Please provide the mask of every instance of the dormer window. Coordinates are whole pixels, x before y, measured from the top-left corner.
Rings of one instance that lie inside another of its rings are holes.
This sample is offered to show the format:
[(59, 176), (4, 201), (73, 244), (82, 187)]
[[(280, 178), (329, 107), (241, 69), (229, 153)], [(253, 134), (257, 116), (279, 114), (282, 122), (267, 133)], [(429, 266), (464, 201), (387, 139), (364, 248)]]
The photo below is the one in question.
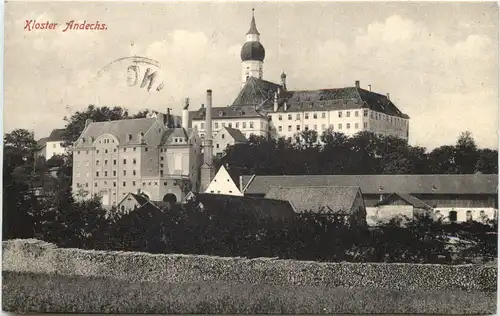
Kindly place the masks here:
[(217, 113), (218, 116), (223, 116), (224, 112), (223, 114), (223, 111), (219, 110)]

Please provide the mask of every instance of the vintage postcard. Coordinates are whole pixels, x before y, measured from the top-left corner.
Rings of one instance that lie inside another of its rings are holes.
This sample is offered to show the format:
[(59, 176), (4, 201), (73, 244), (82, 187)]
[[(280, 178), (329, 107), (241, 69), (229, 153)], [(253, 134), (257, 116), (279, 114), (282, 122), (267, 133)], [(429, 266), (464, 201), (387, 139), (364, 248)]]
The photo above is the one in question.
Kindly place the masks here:
[(237, 2), (93, 2), (9, 1), (5, 3), (4, 80), (2, 310), (9, 312), (87, 313), (254, 314), (495, 314), (497, 307), (499, 59), (499, 10), (497, 2)]

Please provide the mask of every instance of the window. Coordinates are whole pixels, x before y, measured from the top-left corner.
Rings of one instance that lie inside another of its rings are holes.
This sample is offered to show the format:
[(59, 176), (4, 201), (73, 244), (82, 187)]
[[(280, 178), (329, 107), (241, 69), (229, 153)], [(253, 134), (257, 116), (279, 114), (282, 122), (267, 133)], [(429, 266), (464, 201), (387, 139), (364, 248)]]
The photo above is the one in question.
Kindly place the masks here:
[(145, 147), (145, 152), (149, 151), (148, 150), (148, 147)]
[(355, 129), (358, 129), (359, 128), (358, 123), (355, 123)]
[(457, 212), (455, 211), (450, 211), (449, 214), (449, 218), (451, 222), (456, 222), (457, 220)]
[(315, 130), (317, 130), (317, 125), (315, 124), (313, 128)]
[(296, 128), (297, 131), (300, 131), (300, 125), (297, 125)]
[(364, 128), (368, 128), (368, 123), (366, 122), (363, 123)]
[(226, 125), (226, 123), (222, 123), (222, 126), (225, 127)]
[(96, 160), (96, 166), (100, 165), (99, 164), (99, 160)]
[(113, 181), (113, 187), (116, 187), (116, 181)]
[(88, 182), (87, 184), (86, 182), (85, 185), (88, 189), (89, 185)]
[(254, 126), (253, 122), (249, 122), (249, 127), (251, 128), (255, 127)]
[(228, 123), (228, 127), (231, 128), (232, 128), (232, 123)]
[(107, 177), (107, 171), (104, 171), (104, 176)]
[(322, 112), (322, 117), (321, 115), (322, 118), (326, 118), (326, 113), (324, 112)]
[(108, 153), (108, 151), (109, 150), (105, 149), (105, 153)]
[(132, 134), (128, 134), (128, 139), (129, 141), (132, 140)]
[(346, 126), (347, 129), (350, 129), (350, 123), (347, 123)]
[(324, 124), (322, 124), (321, 127), (322, 130), (326, 129), (326, 125)]
[(281, 132), (282, 130), (282, 126), (278, 126), (278, 131)]
[(342, 129), (342, 124), (338, 124), (338, 129)]
[(136, 170), (133, 170), (133, 174), (135, 177), (136, 173)]
[(297, 113), (296, 116), (296, 120), (300, 120), (300, 114)]
[(160, 159), (162, 161), (165, 159), (163, 158), (165, 157), (161, 156)]
[(133, 164), (136, 164), (136, 159), (134, 157), (133, 162)]
[(124, 188), (126, 185), (126, 181), (125, 182), (124, 180), (122, 184)]
[(163, 170), (160, 170), (160, 176), (163, 176)]
[(282, 115), (279, 115), (278, 117), (278, 121), (279, 119), (281, 121), (282, 119)]
[(96, 177), (99, 177), (99, 172), (97, 170), (96, 175)]
[(218, 122), (214, 123), (214, 128), (217, 129), (218, 129), (218, 123), (216, 123)]
[(132, 184), (134, 186), (137, 184), (135, 183), (137, 182), (133, 181)]
[(123, 164), (126, 164), (126, 159), (123, 159)]
[(53, 148), (56, 148), (56, 144), (53, 144)]
[(346, 113), (346, 117), (350, 117), (350, 111), (347, 111)]
[(225, 134), (222, 134), (221, 137), (223, 139), (225, 139)]
[(126, 148), (123, 148), (123, 152), (126, 152)]
[(355, 111), (355, 117), (358, 117), (359, 115), (358, 111)]
[(113, 165), (116, 165), (116, 161), (117, 163), (116, 159), (113, 159)]
[(243, 128), (246, 128), (246, 122), (243, 122), (242, 124)]
[(340, 112), (342, 111), (338, 112), (338, 117), (341, 118), (342, 118), (342, 112)]
[(292, 127), (290, 124), (288, 127), (288, 131), (292, 131)]
[(204, 129), (204, 123), (201, 123), (200, 126), (201, 129)]
[(113, 171), (113, 176), (116, 176), (116, 170)]
[(292, 114), (288, 114), (288, 120), (292, 120)]
[(104, 160), (104, 165), (107, 165), (108, 160)]
[(316, 119), (317, 119), (317, 113), (313, 113), (313, 118)]
[(309, 113), (306, 112), (304, 115), (305, 120), (306, 119), (309, 119)]
[(239, 128), (239, 122), (236, 122), (235, 125), (236, 128)]
[(94, 187), (97, 187), (98, 185), (98, 183), (96, 181), (94, 184)]
[(134, 153), (136, 151), (136, 147), (134, 147), (133, 149)]
[(469, 209), (466, 213), (466, 221), (472, 221), (472, 211), (470, 210)]
[(117, 151), (116, 147), (114, 150), (113, 148), (113, 152), (116, 152)]
[(123, 175), (126, 176), (126, 170), (123, 170)]
[(306, 124), (304, 128), (304, 130), (307, 130), (305, 131), (309, 130), (309, 128), (307, 124)]

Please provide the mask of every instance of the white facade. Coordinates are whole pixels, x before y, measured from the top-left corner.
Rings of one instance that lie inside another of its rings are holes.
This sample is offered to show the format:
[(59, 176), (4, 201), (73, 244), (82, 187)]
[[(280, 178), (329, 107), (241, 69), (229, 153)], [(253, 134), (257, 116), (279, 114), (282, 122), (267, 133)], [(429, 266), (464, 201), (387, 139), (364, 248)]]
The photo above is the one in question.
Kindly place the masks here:
[(393, 116), (367, 109), (361, 109), (321, 111), (281, 112), (273, 112), (268, 114), (271, 118), (272, 129), (271, 136), (277, 138), (283, 137), (287, 138), (290, 137), (293, 139), (295, 134), (307, 130), (313, 130), (317, 131), (319, 136), (330, 127), (336, 132), (341, 132), (348, 136), (352, 136), (361, 131), (368, 131), (384, 135), (392, 135), (403, 139), (408, 140), (408, 119)]
[(228, 146), (232, 146), (236, 144), (246, 143), (246, 141), (243, 141), (239, 139), (237, 141), (226, 128), (222, 128), (217, 132), (213, 133), (215, 134), (213, 138), (213, 155), (217, 155), (222, 153)]
[(227, 171), (223, 165), (221, 167), (207, 188), (205, 193), (218, 194), (226, 195), (243, 196), (243, 195), (234, 182)]
[(56, 155), (62, 155), (66, 153), (65, 149), (66, 148), (62, 146), (63, 142), (61, 141), (52, 141), (46, 143), (45, 152), (45, 156), (47, 160), (51, 158)]
[[(246, 61), (242, 61), (242, 87), (244, 86), (248, 78), (249, 77), (253, 77), (257, 78), (262, 79), (263, 75), (263, 63), (262, 61), (252, 60), (248, 60)], [(253, 35), (248, 35), (251, 36)]]
[[(239, 129), (247, 139), (252, 135), (261, 136), (268, 136), (269, 125), (265, 117), (258, 118), (254, 117), (248, 118), (222, 118), (212, 117), (212, 138), (224, 127), (229, 127)], [(197, 129), (199, 134), (202, 139), (204, 139), (206, 130), (204, 120), (193, 120), (193, 127)]]

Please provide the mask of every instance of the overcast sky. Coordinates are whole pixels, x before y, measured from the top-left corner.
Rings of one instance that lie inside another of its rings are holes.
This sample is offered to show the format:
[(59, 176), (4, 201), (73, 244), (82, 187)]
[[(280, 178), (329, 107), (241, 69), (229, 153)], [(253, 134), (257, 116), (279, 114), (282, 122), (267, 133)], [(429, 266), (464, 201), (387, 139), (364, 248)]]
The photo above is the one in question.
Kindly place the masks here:
[[(123, 106), (133, 111), (149, 108), (164, 111), (169, 107), (179, 115), (183, 98), (191, 97), (191, 109), (197, 109), (205, 100), (205, 90), (213, 89), (214, 106), (225, 106), (232, 102), (240, 89), (241, 63), (239, 52), (249, 26), (253, 6), (262, 42), (266, 50), (264, 65), (264, 79), (278, 83), (281, 70), (287, 72), (287, 88), (300, 90), (352, 86), (357, 79), (365, 89), (371, 83), (373, 92), (390, 93), (393, 102), (410, 117), (410, 143), (430, 148), (455, 142), (461, 131), (470, 130), (481, 147), (498, 148), (498, 92), (499, 88), (498, 63), (498, 6), (494, 3), (471, 4), (447, 3), (272, 3), (146, 3), (7, 2), (5, 6), (5, 69), (4, 130), (8, 132), (16, 128), (34, 129), (37, 138), (48, 136), (52, 129), (64, 127), (63, 117), (92, 104)], [(124, 78), (128, 64), (116, 63), (97, 79), (97, 71), (118, 58), (136, 55), (152, 58), (159, 61), (165, 86), (160, 92), (128, 87)], [(62, 31), (69, 20), (106, 23), (106, 31)], [(24, 31), (26, 20), (58, 22), (61, 26), (54, 30)]]

